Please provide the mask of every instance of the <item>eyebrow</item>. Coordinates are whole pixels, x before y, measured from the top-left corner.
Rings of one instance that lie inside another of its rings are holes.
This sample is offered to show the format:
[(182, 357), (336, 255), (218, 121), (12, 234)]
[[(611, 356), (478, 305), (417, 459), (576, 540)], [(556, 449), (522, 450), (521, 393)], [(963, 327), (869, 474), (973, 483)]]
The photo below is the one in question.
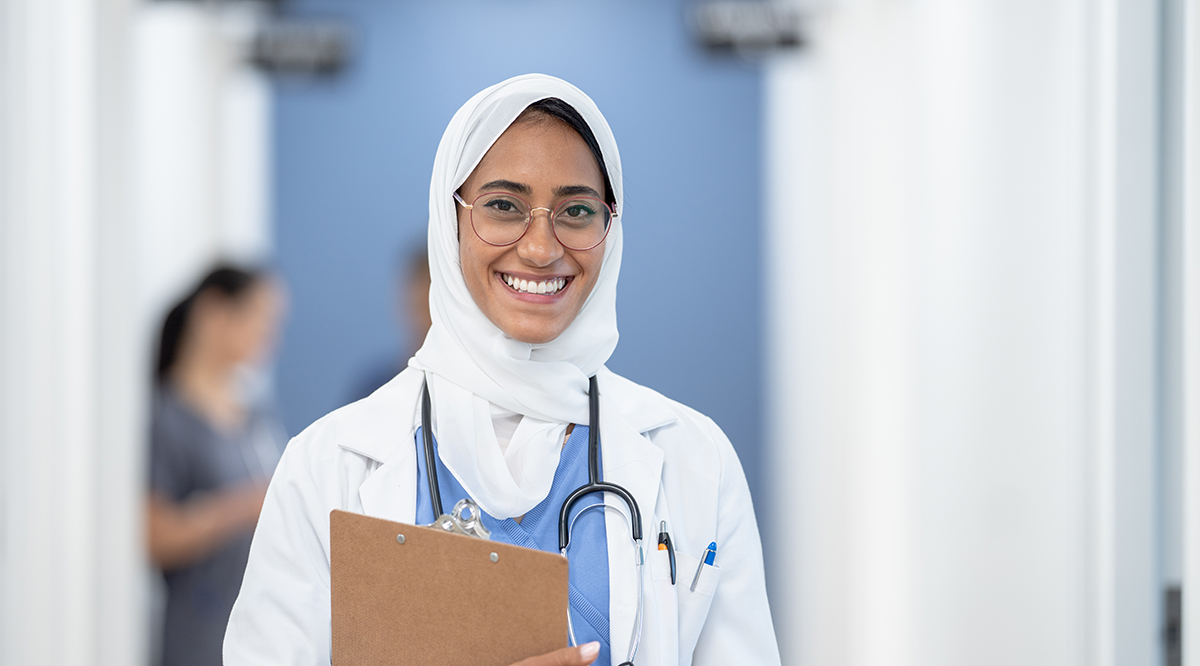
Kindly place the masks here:
[(563, 197), (583, 195), (589, 196), (597, 199), (601, 199), (601, 195), (594, 189), (588, 186), (580, 185), (573, 185), (569, 186), (561, 186), (554, 189), (554, 197)]
[(482, 184), (479, 189), (484, 192), (496, 189), (502, 189), (516, 192), (521, 194), (530, 195), (532, 191), (529, 185), (512, 181), (502, 179), (498, 179)]
[[(511, 191), (528, 196), (532, 194), (532, 188), (526, 184), (503, 179), (498, 179), (487, 182), (480, 186), (480, 191), (486, 191), (498, 189)], [(567, 185), (555, 188), (552, 193), (556, 198), (572, 196), (585, 195), (600, 199), (601, 195), (594, 188), (584, 185)]]

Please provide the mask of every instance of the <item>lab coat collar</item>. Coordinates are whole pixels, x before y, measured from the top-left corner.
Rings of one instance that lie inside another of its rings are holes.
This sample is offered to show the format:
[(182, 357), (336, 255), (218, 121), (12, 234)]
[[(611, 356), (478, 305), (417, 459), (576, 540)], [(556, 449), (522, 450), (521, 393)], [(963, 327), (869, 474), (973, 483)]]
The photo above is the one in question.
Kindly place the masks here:
[[(607, 400), (609, 409), (621, 414), (626, 423), (635, 431), (643, 434), (676, 422), (678, 418), (668, 405), (668, 400), (652, 390), (642, 386), (614, 373), (606, 367), (602, 367), (597, 376), (601, 396)], [(602, 406), (602, 423), (605, 412)]]
[[(382, 463), (387, 461), (398, 451), (401, 443), (407, 443), (420, 423), (419, 402), (423, 373), (410, 368), (403, 371), (373, 394), (345, 408), (348, 416), (350, 411), (370, 412), (362, 418), (347, 418), (343, 421), (373, 424), (339, 438), (338, 446)], [(620, 414), (625, 424), (635, 432), (644, 434), (676, 422), (678, 418), (662, 396), (603, 367), (598, 373), (598, 382), (605, 407), (601, 408), (602, 419), (613, 414)]]
[[(370, 515), (411, 523), (415, 517), (416, 493), (412, 480), (416, 478), (416, 456), (413, 438), (419, 422), (419, 401), (423, 375), (418, 370), (406, 369), (377, 392), (345, 409), (366, 412), (343, 420), (349, 424), (371, 424), (349, 429), (338, 437), (339, 446), (382, 464), (358, 489), (364, 512)], [(661, 474), (663, 454), (644, 434), (675, 422), (677, 417), (661, 396), (604, 368), (599, 373), (602, 455), (605, 480), (625, 487), (633, 494), (643, 518), (644, 544), (653, 528), (648, 522), (654, 511)], [(636, 608), (636, 588), (624, 567), (617, 567), (615, 600), (619, 602), (627, 594), (630, 609)], [(621, 557), (627, 562), (633, 561), (630, 541), (610, 541), (610, 558)], [(614, 534), (627, 533), (629, 528), (618, 516), (609, 512), (607, 527)], [(607, 501), (617, 506), (618, 500), (610, 496)], [(617, 589), (628, 585), (628, 590)]]
[(338, 437), (338, 444), (342, 448), (359, 454), (383, 464), (358, 487), (358, 494), (365, 514), (411, 524), (415, 520), (416, 492), (413, 481), (416, 477), (416, 456), (414, 436), (419, 419), (418, 407), (423, 375), (418, 371), (407, 369), (370, 396), (344, 409), (367, 412), (346, 419), (348, 423), (363, 424)]
[(419, 423), (419, 402), (423, 373), (412, 369), (406, 369), (368, 397), (341, 409), (345, 414), (344, 422), (358, 425), (338, 437), (338, 446), (384, 464), (401, 448), (400, 444), (409, 442)]

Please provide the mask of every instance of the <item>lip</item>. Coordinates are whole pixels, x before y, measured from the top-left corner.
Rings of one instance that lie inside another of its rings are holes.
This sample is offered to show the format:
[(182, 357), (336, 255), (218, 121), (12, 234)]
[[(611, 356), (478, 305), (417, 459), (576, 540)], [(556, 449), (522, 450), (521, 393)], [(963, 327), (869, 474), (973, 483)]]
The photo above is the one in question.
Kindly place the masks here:
[[(534, 275), (525, 273), (493, 271), (493, 279), (503, 291), (513, 298), (523, 302), (538, 304), (553, 304), (561, 301), (571, 288), (576, 276), (570, 275)], [(533, 294), (516, 291), (505, 282), (502, 275), (509, 275), (513, 277), (537, 282), (555, 278), (563, 278), (567, 281), (563, 288), (552, 294)]]

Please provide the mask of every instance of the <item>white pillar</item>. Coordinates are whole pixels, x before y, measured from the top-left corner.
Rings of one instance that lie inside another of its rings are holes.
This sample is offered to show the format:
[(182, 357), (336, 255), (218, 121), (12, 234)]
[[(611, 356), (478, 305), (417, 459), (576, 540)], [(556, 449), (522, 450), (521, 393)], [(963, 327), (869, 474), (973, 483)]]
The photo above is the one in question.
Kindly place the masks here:
[(1185, 666), (1200, 666), (1200, 587), (1200, 6), (1193, 0), (1185, 5), (1184, 72), (1184, 134), (1183, 289), (1183, 439), (1184, 443), (1183, 572), (1183, 653)]
[(773, 598), (788, 662), (820, 666), (1153, 663), (1158, 651), (1154, 512), (1156, 303), (1156, 9), (1126, 0), (1010, 2), (846, 0), (827, 4), (813, 12), (807, 52), (772, 64), (767, 73), (769, 434), (779, 519), (794, 511), (799, 520), (776, 524)]
[(141, 369), (134, 345), (132, 285), (128, 214), (123, 207), (125, 90), (124, 28), (130, 3), (87, 0), (5, 0), (0, 5), (0, 371), (0, 662), (15, 664), (139, 664), (144, 640), (139, 595), (140, 493), (137, 489), (141, 427), (138, 401)]
[(140, 241), (139, 266), (145, 291), (141, 297), (149, 321), (157, 321), (162, 309), (218, 257), (250, 262), (266, 258), (272, 247), (269, 174), (270, 97), (267, 79), (244, 62), (247, 40), (263, 8), (247, 2), (224, 7), (200, 3), (156, 2), (141, 6), (133, 26), (132, 107), (137, 124), (133, 142), (133, 203)]
[(269, 97), (266, 81), (243, 63), (240, 48), (261, 7), (242, 4), (230, 8), (125, 0), (0, 0), (0, 664), (137, 666), (148, 659), (146, 572), (142, 533), (150, 356), (163, 305), (218, 254), (239, 259), (263, 257), (270, 250), (268, 145)]

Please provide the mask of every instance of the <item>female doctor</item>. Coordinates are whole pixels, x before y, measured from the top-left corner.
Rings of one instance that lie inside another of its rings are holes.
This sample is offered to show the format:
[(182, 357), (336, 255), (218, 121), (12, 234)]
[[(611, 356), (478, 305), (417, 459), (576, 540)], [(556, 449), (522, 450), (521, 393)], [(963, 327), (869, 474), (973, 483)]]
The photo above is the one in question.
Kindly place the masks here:
[[(270, 484), (224, 644), (225, 665), (330, 663), (329, 511), (340, 509), (407, 523), (430, 524), (435, 517), (424, 446), (422, 402), (427, 389), (438, 492), (446, 509), (467, 496), (477, 503), (494, 540), (558, 552), (559, 511), (568, 494), (589, 481), (588, 426), (599, 427), (599, 480), (625, 488), (640, 510), (647, 566), (636, 569), (629, 506), (616, 492), (593, 493), (572, 505), (569, 549), (570, 619), (578, 646), (525, 660), (522, 666), (634, 663), (640, 665), (779, 664), (779, 656), (767, 601), (758, 528), (743, 470), (728, 439), (708, 417), (609, 371), (604, 365), (617, 344), (616, 291), (622, 253), (622, 170), (616, 142), (605, 119), (589, 96), (565, 81), (540, 74), (511, 78), (477, 94), (454, 115), (437, 150), (430, 190), (428, 241), (432, 329), (407, 369), (373, 394), (318, 420), (290, 443)], [(675, 552), (657, 549), (657, 536), (664, 522)], [(598, 393), (598, 421), (591, 420), (592, 377)], [(637, 613), (639, 593), (644, 607), (639, 627)]]

